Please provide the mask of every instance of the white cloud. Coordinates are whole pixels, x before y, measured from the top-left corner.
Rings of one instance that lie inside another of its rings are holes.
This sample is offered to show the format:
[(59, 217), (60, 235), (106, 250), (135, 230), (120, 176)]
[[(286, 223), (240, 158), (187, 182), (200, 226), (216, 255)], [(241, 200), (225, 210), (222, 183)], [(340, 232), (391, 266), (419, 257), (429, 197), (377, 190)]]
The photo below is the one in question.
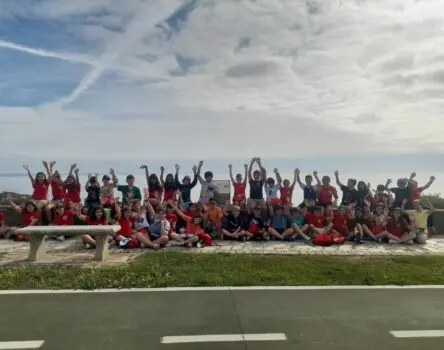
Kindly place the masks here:
[[(444, 152), (441, 133), (444, 128), (443, 101), (444, 58), (442, 54), (444, 1), (438, 0), (311, 1), (295, 0), (199, 0), (185, 21), (176, 20), (173, 27), (161, 22), (185, 1), (174, 0), (138, 1), (99, 0), (95, 1), (46, 0), (38, 2), (9, 2), (8, 6), (0, 6), (0, 16), (4, 18), (29, 18), (63, 23), (69, 32), (85, 43), (83, 52), (72, 53), (68, 40), (63, 54), (39, 47), (29, 48), (1, 40), (0, 47), (18, 50), (35, 55), (85, 63), (92, 67), (85, 77), (78, 76), (78, 85), (69, 96), (60, 100), (42, 100), (39, 108), (0, 108), (1, 120), (15, 123), (5, 124), (11, 139), (0, 141), (1, 148), (24, 154), (50, 153), (56, 157), (157, 157), (176, 158), (185, 152), (197, 157), (243, 157), (259, 154), (265, 157), (292, 157), (295, 153), (304, 155), (377, 153)], [(109, 154), (104, 148), (112, 140), (119, 140), (118, 144)], [(24, 149), (25, 140), (34, 146)], [(53, 144), (62, 134), (64, 141)]]

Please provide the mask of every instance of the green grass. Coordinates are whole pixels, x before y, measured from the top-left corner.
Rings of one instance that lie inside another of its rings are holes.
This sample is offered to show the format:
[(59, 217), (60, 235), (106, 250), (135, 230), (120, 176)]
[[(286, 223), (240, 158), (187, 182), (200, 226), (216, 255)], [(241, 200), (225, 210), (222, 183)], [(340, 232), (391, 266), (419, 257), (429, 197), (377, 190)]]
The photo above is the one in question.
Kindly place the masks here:
[(109, 288), (193, 286), (244, 286), (267, 285), (291, 286), (304, 285), (367, 285), (444, 284), (444, 257), (396, 257), (390, 258), (372, 257), (290, 256), (237, 255), (221, 254), (193, 254), (170, 252), (144, 254), (128, 266), (99, 268), (40, 267), (6, 268), (0, 269), (0, 289), (86, 289)]

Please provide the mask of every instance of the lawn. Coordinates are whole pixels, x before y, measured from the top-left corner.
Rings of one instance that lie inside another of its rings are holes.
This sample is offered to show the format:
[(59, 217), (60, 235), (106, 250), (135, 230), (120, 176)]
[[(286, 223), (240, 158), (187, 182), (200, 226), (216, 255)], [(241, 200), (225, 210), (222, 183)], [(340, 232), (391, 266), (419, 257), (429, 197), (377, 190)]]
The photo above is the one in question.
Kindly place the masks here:
[(255, 286), (259, 285), (282, 286), (315, 285), (384, 285), (393, 284), (397, 285), (416, 284), (444, 284), (444, 257), (344, 257), (322, 256), (274, 256), (215, 254), (192, 254), (172, 252), (161, 252), (142, 255), (129, 265), (120, 267), (92, 268), (46, 267), (0, 268), (0, 289), (86, 289), (109, 288), (219, 286)]

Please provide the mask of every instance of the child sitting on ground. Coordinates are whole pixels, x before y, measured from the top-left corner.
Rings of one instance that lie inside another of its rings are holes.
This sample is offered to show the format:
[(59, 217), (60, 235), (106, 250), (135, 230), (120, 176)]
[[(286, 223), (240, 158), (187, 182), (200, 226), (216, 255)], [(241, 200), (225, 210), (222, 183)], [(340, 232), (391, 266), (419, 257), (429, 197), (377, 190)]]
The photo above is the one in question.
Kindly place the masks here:
[(193, 217), (186, 216), (171, 200), (169, 204), (173, 209), (177, 215), (181, 217), (186, 223), (186, 228), (181, 233), (175, 234), (174, 239), (180, 242), (187, 247), (191, 247), (195, 244), (198, 248), (202, 247), (201, 237), (205, 236), (204, 227), (204, 218), (199, 214)]
[(430, 209), (430, 210), (424, 209), (420, 201), (415, 199), (413, 202), (413, 210), (408, 211), (409, 215), (412, 220), (413, 227), (413, 231), (416, 235), (415, 243), (420, 244), (425, 244), (428, 237), (427, 224), (429, 215), (431, 215), (435, 209), (429, 200), (425, 198), (425, 201)]
[(222, 210), (217, 205), (215, 198), (211, 198), (208, 202), (208, 206), (202, 205), (203, 210), (204, 208), (204, 213), (203, 217), (209, 224), (211, 228), (213, 238), (215, 237), (222, 238), (222, 220), (224, 216)]
[(312, 239), (307, 234), (309, 228), (307, 224), (305, 224), (304, 215), (304, 210), (299, 207), (293, 207), (291, 208), (290, 209), (290, 216), (291, 228), (292, 226), (294, 232), (295, 238), (299, 237), (303, 239), (308, 242)]
[[(25, 203), (23, 207), (17, 205), (12, 201), (11, 196), (8, 196), (7, 199), (11, 208), (22, 215), (22, 227), (32, 226), (36, 226), (40, 225), (41, 214), (34, 202), (30, 201)], [(29, 237), (26, 235), (21, 235), (15, 234), (18, 228), (12, 227), (8, 231), (11, 238), (17, 241), (28, 241)]]
[[(89, 210), (88, 215), (82, 214), (82, 210), (81, 206), (76, 206), (76, 215), (80, 220), (85, 221), (87, 225), (96, 226), (105, 225), (109, 225), (105, 215), (104, 211), (102, 207), (94, 207)], [(86, 249), (91, 249), (96, 247), (96, 236), (92, 233), (88, 234), (82, 235), (82, 240)], [(113, 236), (107, 236), (108, 243), (113, 241)]]
[(223, 238), (224, 237), (231, 239), (241, 239), (245, 241), (247, 239), (248, 235), (245, 230), (246, 222), (242, 219), (241, 215), (241, 211), (240, 207), (236, 206), (232, 206), (231, 211), (226, 214), (223, 220), (222, 229)]
[(317, 206), (318, 207), (314, 207), (314, 213), (308, 212), (305, 215), (305, 222), (308, 224), (309, 232), (314, 236), (325, 233), (329, 233), (334, 226), (328, 222), (327, 218), (323, 214), (321, 207)]
[[(65, 210), (64, 205), (62, 202), (60, 202), (56, 204), (54, 212), (55, 213), (53, 223), (57, 226), (70, 226), (74, 225), (74, 216), (72, 211), (70, 210)], [(56, 234), (55, 238), (60, 241), (64, 241), (65, 240), (65, 236), (61, 234)]]
[(269, 221), (268, 234), (275, 239), (280, 240), (294, 240), (294, 231), (292, 227), (291, 222), (288, 216), (283, 212), (284, 207), (280, 204), (275, 205), (274, 208), (269, 202), (269, 209), (270, 217)]
[(267, 232), (266, 231), (265, 227), (265, 223), (262, 216), (262, 208), (258, 206), (253, 209), (253, 213), (249, 217), (247, 234), (249, 238), (260, 239), (268, 239), (269, 237)]

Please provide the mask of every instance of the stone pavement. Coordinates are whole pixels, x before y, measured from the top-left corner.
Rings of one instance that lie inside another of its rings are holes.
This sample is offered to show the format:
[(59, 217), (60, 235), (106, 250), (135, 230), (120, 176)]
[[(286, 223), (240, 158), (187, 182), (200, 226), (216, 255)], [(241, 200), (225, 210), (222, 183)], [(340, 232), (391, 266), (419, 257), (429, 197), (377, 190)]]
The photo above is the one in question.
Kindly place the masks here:
[[(213, 247), (195, 248), (190, 249), (176, 246), (172, 243), (164, 250), (204, 254), (209, 253), (254, 254), (306, 255), (364, 256), (397, 256), (444, 255), (444, 237), (439, 237), (428, 241), (425, 246), (413, 245), (397, 245), (379, 244), (367, 242), (361, 245), (347, 243), (341, 246), (321, 247), (307, 245), (301, 242), (278, 242), (274, 241), (264, 242), (244, 242), (228, 241), (216, 242)], [(86, 251), (80, 241), (74, 238), (61, 242), (53, 240), (46, 240), (47, 257), (44, 262), (57, 264), (58, 263), (78, 264), (82, 265), (92, 263), (94, 251)], [(24, 262), (27, 256), (29, 248), (27, 242), (15, 242), (8, 240), (0, 240), (0, 265)], [(156, 253), (147, 249), (126, 250), (115, 248), (110, 249), (111, 254), (105, 265), (116, 264), (123, 264), (128, 262), (138, 255), (144, 253)]]

